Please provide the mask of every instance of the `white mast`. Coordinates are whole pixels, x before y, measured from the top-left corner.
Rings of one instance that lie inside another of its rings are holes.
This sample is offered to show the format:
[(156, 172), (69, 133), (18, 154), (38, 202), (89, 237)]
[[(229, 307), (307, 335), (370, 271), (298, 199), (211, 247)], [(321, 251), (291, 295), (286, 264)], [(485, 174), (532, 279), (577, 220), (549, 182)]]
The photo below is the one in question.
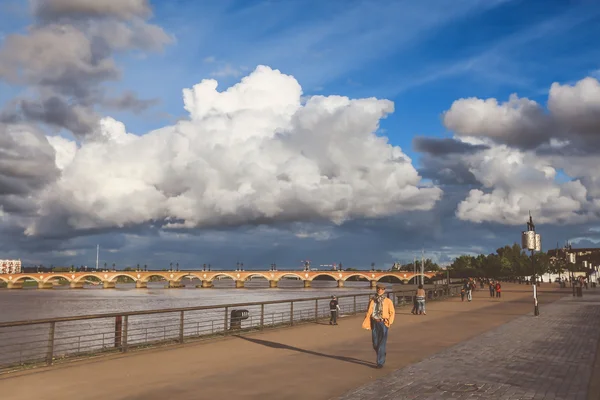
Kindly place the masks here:
[[(413, 279), (416, 278), (416, 257), (417, 256), (413, 256)], [(414, 280), (414, 284), (417, 284), (418, 282), (418, 280), (416, 279)]]
[(99, 243), (97, 246), (97, 250), (96, 265), (96, 270), (98, 270), (99, 260)]
[(424, 248), (422, 251), (421, 274), (421, 284), (424, 284), (424, 275), (423, 277), (424, 271)]

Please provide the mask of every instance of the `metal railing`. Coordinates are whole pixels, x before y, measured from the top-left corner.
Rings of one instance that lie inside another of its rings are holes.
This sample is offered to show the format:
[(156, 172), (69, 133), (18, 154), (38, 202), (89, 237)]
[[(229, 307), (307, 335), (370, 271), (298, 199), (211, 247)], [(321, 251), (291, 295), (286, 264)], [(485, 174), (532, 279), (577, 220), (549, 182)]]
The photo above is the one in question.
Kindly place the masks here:
[[(237, 333), (254, 331), (318, 321), (329, 316), (329, 297), (312, 298), (229, 304), (221, 305), (91, 315), (0, 323), (0, 374), (17, 369), (53, 364), (57, 362), (108, 353), (126, 352), (152, 346), (219, 337)], [(366, 311), (372, 293), (337, 295), (340, 307), (340, 315), (351, 315)], [(460, 294), (460, 284), (426, 290), (428, 300), (435, 300)], [(415, 290), (389, 291), (388, 296), (397, 306), (412, 305)], [(232, 311), (246, 310), (245, 317), (237, 318)]]

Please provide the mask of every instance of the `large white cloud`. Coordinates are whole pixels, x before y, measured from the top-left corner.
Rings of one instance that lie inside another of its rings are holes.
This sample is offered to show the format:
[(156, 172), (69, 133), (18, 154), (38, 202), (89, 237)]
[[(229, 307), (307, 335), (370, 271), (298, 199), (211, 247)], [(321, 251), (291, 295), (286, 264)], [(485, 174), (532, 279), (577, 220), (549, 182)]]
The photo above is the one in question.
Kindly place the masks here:
[(551, 164), (551, 160), (545, 157), (539, 157), (534, 152), (517, 150), (504, 145), (491, 144), (489, 149), (474, 154), (462, 156), (461, 161), (482, 185), (482, 189), (472, 189), (465, 200), (458, 204), (456, 215), (461, 219), (478, 223), (483, 222), (496, 222), (504, 224), (524, 224), (530, 210), (536, 216), (536, 220), (541, 223), (582, 223), (594, 218), (594, 212), (598, 207), (588, 196), (587, 188), (578, 180), (563, 182), (557, 181), (557, 170)]
[(489, 148), (456, 157), (455, 165), (466, 168), (480, 184), (482, 188), (472, 189), (466, 199), (458, 204), (456, 214), (459, 218), (479, 223), (488, 221), (506, 224), (522, 224), (530, 210), (540, 223), (580, 223), (598, 219), (600, 211), (600, 184), (597, 167), (600, 163), (600, 84), (595, 78), (586, 78), (573, 85), (552, 84), (549, 94), (547, 110), (535, 101), (513, 95), (504, 104), (494, 99), (482, 99), (472, 98), (456, 100), (444, 115), (444, 124), (456, 133), (457, 140), (475, 144), (484, 144)]
[(76, 149), (73, 142), (50, 137), (50, 142), (57, 152), (56, 165), (61, 171), (61, 177), (39, 194), (39, 213), (25, 229), (28, 234), (46, 234), (57, 231), (120, 227), (153, 222), (173, 227), (199, 227), (282, 221), (331, 220), (337, 224), (354, 217), (382, 217), (405, 211), (430, 209), (441, 196), (440, 188), (422, 184), (410, 159), (397, 147), (375, 134), (380, 120), (393, 110), (392, 102), (373, 98), (353, 100), (341, 96), (311, 97), (303, 105), (301, 87), (294, 78), (260, 65), (255, 71), (225, 91), (218, 93), (216, 80), (205, 80), (191, 89), (184, 90), (184, 104), (191, 118), (141, 136), (128, 134), (123, 124), (111, 118), (103, 118), (99, 134), (88, 138)]

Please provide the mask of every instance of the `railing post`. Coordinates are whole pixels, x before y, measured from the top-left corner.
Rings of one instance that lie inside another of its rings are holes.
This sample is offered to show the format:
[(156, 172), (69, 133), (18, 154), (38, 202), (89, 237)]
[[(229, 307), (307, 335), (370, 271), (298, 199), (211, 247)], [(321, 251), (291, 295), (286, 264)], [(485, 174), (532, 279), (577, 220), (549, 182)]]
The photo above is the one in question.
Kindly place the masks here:
[(354, 295), (353, 298), (353, 302), (354, 314), (358, 313), (357, 312), (356, 297), (356, 295)]
[(316, 299), (315, 302), (315, 322), (318, 322), (318, 299)]
[(290, 303), (290, 322), (293, 327), (294, 321), (294, 305), (292, 300)]
[(114, 341), (114, 346), (115, 348), (119, 348), (121, 347), (122, 339), (122, 316), (121, 315), (115, 317)]
[(55, 322), (50, 322), (49, 334), (48, 341), (46, 359), (46, 364), (48, 365), (52, 365), (53, 361), (54, 346), (55, 328)]
[(264, 304), (261, 304), (261, 308), (260, 325), (260, 329), (263, 330), (264, 328), (264, 311), (265, 309)]
[(180, 319), (179, 338), (179, 343), (181, 343), (181, 345), (184, 341), (184, 312), (183, 309), (180, 313)]
[(225, 307), (224, 320), (224, 335), (226, 334), (227, 330), (228, 309), (228, 307)]
[(127, 352), (128, 342), (127, 344), (128, 332), (128, 317), (127, 314), (124, 318), (123, 331), (122, 329), (123, 334), (122, 339), (122, 350), (123, 352)]

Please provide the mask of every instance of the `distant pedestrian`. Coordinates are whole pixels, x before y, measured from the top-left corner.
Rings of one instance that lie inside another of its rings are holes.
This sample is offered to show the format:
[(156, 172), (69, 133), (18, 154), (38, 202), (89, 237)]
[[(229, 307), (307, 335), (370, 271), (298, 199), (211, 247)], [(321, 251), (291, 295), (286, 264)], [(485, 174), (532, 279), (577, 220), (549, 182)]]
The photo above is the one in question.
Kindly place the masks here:
[(466, 292), (464, 287), (462, 288), (461, 289), (460, 293), (461, 297), (461, 301), (464, 302)]
[(330, 319), (329, 324), (332, 325), (338, 325), (337, 322), (338, 312), (340, 308), (336, 296), (332, 295), (331, 300), (329, 304), (330, 310)]
[(393, 324), (395, 316), (395, 311), (393, 302), (385, 296), (385, 286), (381, 284), (377, 284), (376, 289), (376, 295), (371, 298), (365, 318), (362, 325), (363, 329), (371, 330), (372, 334), (372, 344), (376, 354), (376, 359), (377, 368), (383, 368), (386, 358), (386, 347), (388, 331), (389, 327)]
[(490, 281), (489, 286), (490, 297), (495, 297), (495, 283), (492, 281)]
[(472, 299), (472, 287), (469, 281), (465, 281), (463, 288), (464, 288), (466, 295), (468, 301), (470, 302)]
[(415, 314), (416, 316), (418, 305), (416, 295), (414, 296), (412, 296), (413, 302), (413, 307), (411, 311), (411, 314)]
[(501, 298), (501, 283), (498, 281), (495, 286), (496, 298)]
[(416, 292), (416, 297), (418, 305), (417, 313), (420, 315), (426, 315), (425, 308), (425, 300), (426, 294), (422, 284), (420, 284)]

